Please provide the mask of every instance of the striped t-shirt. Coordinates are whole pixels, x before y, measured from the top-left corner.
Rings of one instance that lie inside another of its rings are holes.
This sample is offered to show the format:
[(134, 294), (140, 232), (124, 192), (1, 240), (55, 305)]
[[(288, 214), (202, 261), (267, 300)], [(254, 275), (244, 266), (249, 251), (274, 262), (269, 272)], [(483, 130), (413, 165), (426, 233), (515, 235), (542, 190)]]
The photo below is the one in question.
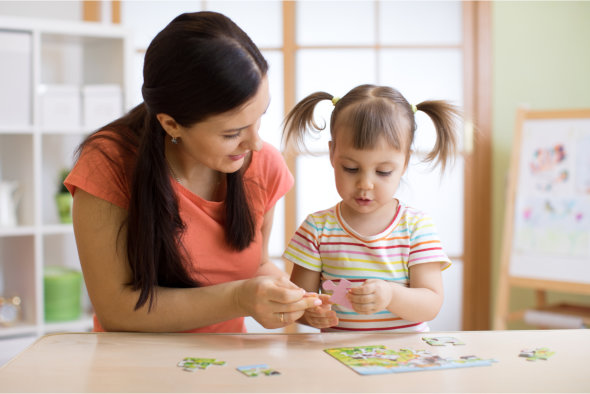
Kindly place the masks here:
[[(372, 236), (363, 236), (354, 231), (343, 219), (340, 213), (340, 203), (329, 209), (310, 214), (298, 229), (284, 252), (283, 257), (297, 265), (310, 270), (321, 272), (321, 282), (331, 280), (337, 283), (341, 279), (346, 279), (351, 282), (353, 287), (361, 284), (367, 279), (375, 278), (394, 282), (404, 286), (409, 286), (409, 267), (415, 264), (435, 262), (441, 262), (441, 269), (447, 269), (451, 264), (443, 249), (433, 222), (429, 216), (400, 202), (397, 211), (392, 221), (383, 232)], [(371, 315), (362, 315), (336, 304), (332, 306), (339, 318), (339, 324), (324, 331), (427, 331), (429, 326), (424, 322), (413, 322), (404, 320), (387, 310)]]

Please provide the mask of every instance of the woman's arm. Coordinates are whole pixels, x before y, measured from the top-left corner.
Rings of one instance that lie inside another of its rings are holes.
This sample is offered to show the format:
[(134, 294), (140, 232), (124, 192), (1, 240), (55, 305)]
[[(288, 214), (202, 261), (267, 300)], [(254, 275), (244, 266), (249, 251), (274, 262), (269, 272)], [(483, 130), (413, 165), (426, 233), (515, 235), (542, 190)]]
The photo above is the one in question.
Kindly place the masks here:
[(443, 290), (441, 270), (441, 263), (437, 262), (416, 264), (409, 268), (410, 286), (406, 287), (395, 283), (376, 279), (370, 279), (365, 281), (362, 286), (350, 289), (349, 297), (356, 313), (371, 314), (387, 309), (405, 320), (417, 322), (428, 321), (434, 319), (440, 310), (443, 300)]
[(251, 315), (266, 328), (277, 328), (287, 325), (288, 321), (282, 322), (277, 318), (280, 312), (293, 312), (292, 316), (297, 318), (314, 303), (303, 297), (303, 291), (285, 280), (267, 277), (262, 277), (197, 288), (171, 288), (157, 287), (153, 307), (148, 314), (148, 302), (138, 310), (134, 310), (139, 293), (128, 285), (132, 277), (126, 255), (125, 228), (119, 238), (120, 226), (126, 216), (125, 210), (85, 192), (77, 188), (74, 198), (73, 215), (75, 236), (85, 281), (96, 314), (103, 328), (110, 331), (132, 331), (169, 332), (187, 330), (209, 325), (237, 317)]

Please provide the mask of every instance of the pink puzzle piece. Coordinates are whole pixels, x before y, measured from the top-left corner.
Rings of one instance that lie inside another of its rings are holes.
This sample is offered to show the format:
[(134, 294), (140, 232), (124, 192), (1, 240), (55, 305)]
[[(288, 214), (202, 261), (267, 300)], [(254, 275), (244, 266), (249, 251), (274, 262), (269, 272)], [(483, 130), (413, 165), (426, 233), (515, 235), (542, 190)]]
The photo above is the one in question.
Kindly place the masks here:
[(323, 283), (322, 288), (329, 291), (332, 290), (333, 292), (331, 296), (330, 301), (334, 303), (350, 309), (352, 309), (352, 305), (346, 296), (348, 290), (351, 286), (351, 282), (345, 279), (341, 279), (337, 285), (332, 280), (328, 280)]

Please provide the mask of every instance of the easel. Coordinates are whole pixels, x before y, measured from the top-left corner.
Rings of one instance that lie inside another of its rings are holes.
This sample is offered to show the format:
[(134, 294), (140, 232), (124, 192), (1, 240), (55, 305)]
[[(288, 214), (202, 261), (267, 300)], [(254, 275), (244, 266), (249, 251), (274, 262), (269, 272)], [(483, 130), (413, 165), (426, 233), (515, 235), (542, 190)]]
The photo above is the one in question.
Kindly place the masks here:
[[(541, 130), (536, 137), (542, 140), (544, 135), (551, 135), (543, 131), (543, 121), (555, 128), (555, 133), (568, 129), (568, 135), (590, 135), (590, 109), (578, 110), (543, 111), (518, 110), (511, 162), (509, 181), (506, 197), (506, 206), (498, 293), (493, 322), (494, 329), (506, 329), (508, 321), (523, 320), (531, 310), (509, 311), (510, 289), (514, 287), (526, 288), (535, 290), (535, 305), (533, 311), (538, 316), (546, 316), (553, 323), (563, 322), (566, 317), (574, 317), (584, 325), (590, 326), (590, 306), (566, 305), (548, 305), (547, 300), (547, 290), (571, 294), (590, 295), (590, 256), (582, 257), (578, 260), (565, 258), (564, 267), (570, 261), (575, 268), (576, 276), (569, 272), (569, 277), (562, 279), (558, 271), (546, 272), (535, 266), (536, 260), (530, 256), (525, 256), (529, 262), (523, 265), (523, 260), (519, 260), (520, 267), (514, 270), (515, 261), (521, 256), (515, 254), (515, 228), (517, 208), (516, 204), (518, 196), (522, 197), (523, 167), (522, 163), (523, 145), (530, 144), (533, 128)], [(539, 328), (551, 327), (553, 325), (540, 323)], [(523, 130), (528, 125), (527, 136)], [(575, 144), (569, 146), (575, 149)], [(538, 261), (541, 267), (543, 261)], [(555, 138), (556, 133), (550, 138)], [(525, 268), (528, 263), (530, 268)], [(580, 201), (586, 201), (583, 197)]]

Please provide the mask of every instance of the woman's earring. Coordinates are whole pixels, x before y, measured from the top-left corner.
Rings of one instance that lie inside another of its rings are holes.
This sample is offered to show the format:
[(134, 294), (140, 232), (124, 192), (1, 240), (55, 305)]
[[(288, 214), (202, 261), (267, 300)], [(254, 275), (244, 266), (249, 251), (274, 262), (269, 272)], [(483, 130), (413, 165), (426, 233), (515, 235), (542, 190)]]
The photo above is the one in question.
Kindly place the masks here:
[(178, 141), (176, 137), (172, 137), (171, 140), (172, 143), (174, 144), (178, 144)]

